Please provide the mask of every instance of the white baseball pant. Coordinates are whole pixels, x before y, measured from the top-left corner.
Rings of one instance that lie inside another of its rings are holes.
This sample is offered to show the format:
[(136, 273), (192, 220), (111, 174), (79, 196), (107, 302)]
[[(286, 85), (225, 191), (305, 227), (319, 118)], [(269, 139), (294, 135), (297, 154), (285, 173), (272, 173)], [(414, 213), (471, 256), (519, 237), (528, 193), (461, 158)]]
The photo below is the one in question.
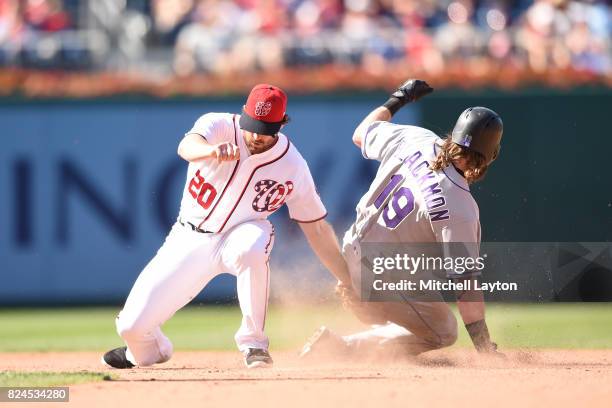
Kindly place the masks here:
[(147, 366), (169, 360), (173, 351), (172, 344), (159, 327), (194, 298), (214, 277), (222, 273), (229, 273), (237, 276), (237, 293), (243, 317), (241, 326), (234, 337), (240, 351), (250, 348), (268, 348), (269, 342), (264, 330), (269, 291), (269, 256), (274, 242), (274, 228), (268, 220), (256, 220), (237, 225), (226, 232), (218, 234), (199, 233), (176, 222), (162, 246), (138, 277), (116, 322), (117, 331), (128, 347), (127, 357), (134, 365)]

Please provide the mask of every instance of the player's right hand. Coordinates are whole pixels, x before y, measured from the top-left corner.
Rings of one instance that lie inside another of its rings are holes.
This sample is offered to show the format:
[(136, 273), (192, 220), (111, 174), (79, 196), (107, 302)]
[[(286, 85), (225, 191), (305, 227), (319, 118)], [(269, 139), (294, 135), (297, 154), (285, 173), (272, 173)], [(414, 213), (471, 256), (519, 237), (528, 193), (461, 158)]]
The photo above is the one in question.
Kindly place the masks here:
[(230, 161), (234, 161), (240, 159), (240, 152), (238, 146), (229, 142), (219, 143), (219, 144), (215, 145), (214, 154), (218, 162)]
[(430, 93), (434, 90), (426, 81), (415, 79), (409, 79), (401, 85), (398, 88), (391, 96), (397, 98), (404, 104), (416, 101), (422, 97)]
[(359, 320), (366, 324), (377, 324), (381, 323), (379, 319), (375, 317), (374, 309), (370, 304), (361, 301), (358, 295), (354, 291), (351, 285), (338, 281), (335, 290), (336, 295), (340, 298), (343, 308), (348, 311), (353, 313)]

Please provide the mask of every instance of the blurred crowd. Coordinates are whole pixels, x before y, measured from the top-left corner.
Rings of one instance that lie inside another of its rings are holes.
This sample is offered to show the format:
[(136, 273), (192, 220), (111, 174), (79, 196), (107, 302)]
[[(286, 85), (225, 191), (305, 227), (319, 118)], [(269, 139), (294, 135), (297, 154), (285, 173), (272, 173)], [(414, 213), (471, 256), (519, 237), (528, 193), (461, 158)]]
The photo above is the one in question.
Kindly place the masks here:
[(544, 72), (552, 68), (571, 68), (608, 76), (612, 71), (611, 44), (612, 8), (606, 1), (586, 0), (264, 0), (0, 0), (0, 66), (14, 66), (37, 69), (89, 70), (122, 70), (160, 76), (174, 74), (185, 76), (196, 73), (228, 74), (309, 66), (355, 66), (375, 75), (397, 67), (440, 75), (447, 67), (460, 65), (476, 69), (486, 62)]

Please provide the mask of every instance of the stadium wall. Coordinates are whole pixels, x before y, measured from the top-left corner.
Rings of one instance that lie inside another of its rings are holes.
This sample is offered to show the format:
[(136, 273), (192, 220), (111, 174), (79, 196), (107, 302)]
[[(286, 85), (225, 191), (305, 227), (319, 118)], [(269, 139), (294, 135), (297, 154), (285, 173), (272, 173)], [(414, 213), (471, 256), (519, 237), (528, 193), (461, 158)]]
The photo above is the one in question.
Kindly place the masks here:
[[(150, 100), (125, 99), (84, 101), (64, 100), (44, 101), (0, 100), (0, 279), (0, 305), (122, 303), (142, 267), (152, 257), (176, 217), (187, 165), (175, 155), (178, 142), (200, 114), (211, 111), (240, 112), (243, 98)], [(459, 112), (468, 106), (485, 105), (501, 113), (506, 131), (500, 156), (484, 182), (472, 188), (480, 207), (484, 241), (610, 241), (612, 237), (612, 187), (608, 159), (612, 144), (604, 125), (612, 103), (612, 92), (607, 89), (583, 89), (564, 91), (533, 89), (516, 92), (488, 91), (475, 92), (441, 91), (399, 113), (395, 121), (423, 126), (442, 134), (451, 129)], [(384, 98), (384, 94), (348, 94), (343, 95), (293, 96), (288, 104), (292, 121), (285, 130), (307, 160), (339, 236), (350, 225), (357, 200), (364, 193), (376, 169), (376, 163), (364, 160), (350, 141), (352, 131), (365, 114)], [(273, 216), (279, 235), (272, 257), (274, 269), (308, 280), (327, 279), (321, 268), (310, 266), (317, 263), (296, 226), (288, 221), (285, 209)], [(215, 280), (197, 300), (217, 301), (234, 298), (233, 279), (227, 277)]]

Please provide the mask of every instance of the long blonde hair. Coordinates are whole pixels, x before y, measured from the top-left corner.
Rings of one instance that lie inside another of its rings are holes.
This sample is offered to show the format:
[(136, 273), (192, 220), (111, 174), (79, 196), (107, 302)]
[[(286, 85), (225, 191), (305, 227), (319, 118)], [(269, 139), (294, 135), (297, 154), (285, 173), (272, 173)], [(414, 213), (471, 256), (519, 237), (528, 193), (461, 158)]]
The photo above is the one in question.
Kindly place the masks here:
[(467, 169), (463, 170), (463, 174), (469, 185), (470, 184), (483, 179), (487, 171), (488, 167), (485, 157), (481, 154), (452, 142), (451, 138), (449, 135), (444, 141), (443, 145), (437, 156), (430, 165), (430, 168), (435, 171), (441, 170), (451, 165), (453, 161), (463, 158), (467, 161)]

